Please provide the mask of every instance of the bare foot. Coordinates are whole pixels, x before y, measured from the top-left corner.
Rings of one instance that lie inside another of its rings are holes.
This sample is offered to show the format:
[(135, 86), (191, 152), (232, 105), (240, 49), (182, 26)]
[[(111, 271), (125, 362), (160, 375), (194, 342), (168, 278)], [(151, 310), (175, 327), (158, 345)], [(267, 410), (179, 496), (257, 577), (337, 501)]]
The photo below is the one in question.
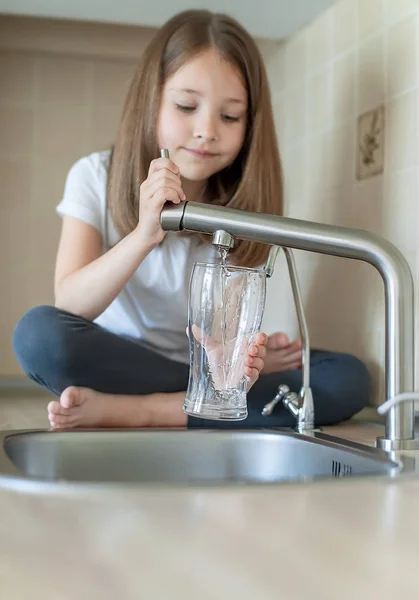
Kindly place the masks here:
[(186, 425), (186, 418), (181, 409), (184, 397), (183, 393), (165, 394), (156, 394), (140, 396), (105, 394), (88, 388), (71, 386), (65, 389), (61, 396), (59, 401), (53, 401), (48, 404), (48, 418), (53, 429), (85, 427), (174, 427)]
[(99, 426), (110, 418), (107, 414), (112, 407), (108, 402), (103, 402), (103, 395), (89, 388), (77, 387), (72, 386), (65, 389), (60, 398), (60, 401), (53, 401), (48, 404), (48, 417), (52, 428), (56, 429), (60, 428), (85, 427)]

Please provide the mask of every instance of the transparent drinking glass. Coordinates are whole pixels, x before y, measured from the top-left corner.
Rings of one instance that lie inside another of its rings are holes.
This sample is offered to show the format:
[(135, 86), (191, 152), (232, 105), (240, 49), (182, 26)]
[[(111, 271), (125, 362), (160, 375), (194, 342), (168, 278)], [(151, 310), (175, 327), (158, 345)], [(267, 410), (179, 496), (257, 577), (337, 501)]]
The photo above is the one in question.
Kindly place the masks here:
[(190, 358), (189, 381), (183, 411), (190, 415), (209, 419), (224, 420), (241, 420), (247, 417), (247, 393), (248, 379), (245, 373), (245, 359), (249, 346), (255, 339), (260, 328), (265, 305), (266, 285), (266, 277), (264, 272), (259, 270), (218, 264), (195, 263), (192, 273), (189, 288), (188, 313), (188, 327)]

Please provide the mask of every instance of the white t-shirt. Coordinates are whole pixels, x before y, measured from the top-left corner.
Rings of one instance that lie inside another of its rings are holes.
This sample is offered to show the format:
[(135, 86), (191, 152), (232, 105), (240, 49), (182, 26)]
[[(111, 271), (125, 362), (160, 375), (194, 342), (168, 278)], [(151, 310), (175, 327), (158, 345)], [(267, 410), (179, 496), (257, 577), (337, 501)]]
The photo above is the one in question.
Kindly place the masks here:
[[(188, 340), (185, 331), (187, 324), (188, 286), (193, 264), (198, 261), (203, 262), (215, 262), (217, 255), (216, 249), (209, 244), (202, 243), (198, 236), (182, 236), (174, 232), (168, 232), (161, 244), (151, 251), (120, 293), (104, 312), (96, 318), (95, 322), (106, 329), (119, 335), (124, 335), (140, 340), (151, 349), (173, 360), (189, 363)], [(56, 210), (60, 216), (68, 215), (79, 219), (96, 228), (101, 233), (105, 250), (105, 216), (107, 220), (108, 247), (115, 245), (121, 238), (107, 209), (106, 196), (107, 177), (110, 154), (110, 150), (93, 153), (77, 161), (71, 168), (67, 176), (63, 197)]]

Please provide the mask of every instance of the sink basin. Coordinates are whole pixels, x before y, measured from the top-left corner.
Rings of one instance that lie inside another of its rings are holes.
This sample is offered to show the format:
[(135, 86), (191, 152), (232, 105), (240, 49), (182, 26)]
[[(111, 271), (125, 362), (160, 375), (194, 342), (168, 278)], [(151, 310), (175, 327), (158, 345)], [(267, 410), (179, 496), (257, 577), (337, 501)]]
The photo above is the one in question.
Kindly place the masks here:
[(367, 475), (394, 475), (403, 469), (402, 463), (391, 461), (383, 451), (318, 433), (303, 435), (287, 430), (225, 431), (204, 430), (198, 431), (170, 430), (84, 430), (80, 431), (27, 431), (1, 432), (0, 439), (0, 485), (11, 480), (86, 484), (123, 483), (189, 485), (246, 484), (275, 484), (284, 482)]

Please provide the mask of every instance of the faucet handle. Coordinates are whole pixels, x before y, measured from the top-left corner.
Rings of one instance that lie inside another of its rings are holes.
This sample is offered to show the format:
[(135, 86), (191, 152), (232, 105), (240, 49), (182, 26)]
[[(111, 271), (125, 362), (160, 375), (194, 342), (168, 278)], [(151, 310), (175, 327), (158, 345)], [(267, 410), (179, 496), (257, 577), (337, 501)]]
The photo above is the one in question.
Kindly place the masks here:
[(268, 416), (271, 415), (276, 405), (290, 392), (290, 388), (285, 384), (280, 384), (276, 395), (273, 400), (266, 404), (260, 413), (264, 416)]

